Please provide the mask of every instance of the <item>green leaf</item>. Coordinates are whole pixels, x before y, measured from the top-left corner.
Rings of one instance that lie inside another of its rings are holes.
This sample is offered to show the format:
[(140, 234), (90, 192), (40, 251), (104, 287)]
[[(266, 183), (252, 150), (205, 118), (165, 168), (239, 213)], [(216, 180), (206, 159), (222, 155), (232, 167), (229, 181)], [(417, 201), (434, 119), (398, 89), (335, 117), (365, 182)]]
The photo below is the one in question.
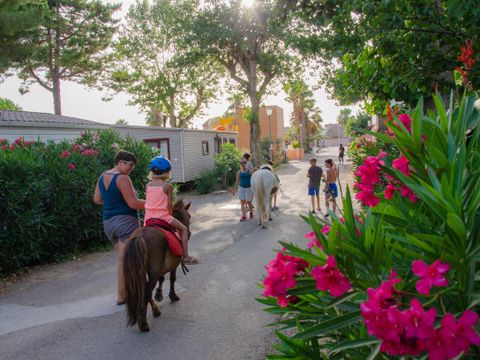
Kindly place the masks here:
[(465, 226), (463, 222), (459, 216), (453, 213), (448, 213), (447, 216), (447, 224), (454, 232), (460, 239), (465, 240), (466, 235), (466, 231)]
[(350, 340), (341, 342), (336, 345), (331, 349), (330, 354), (336, 353), (337, 352), (346, 350), (365, 346), (369, 346), (375, 344), (377, 344), (381, 341), (375, 338), (368, 338), (366, 339), (362, 339)]
[(299, 333), (294, 336), (295, 339), (306, 339), (318, 336), (324, 336), (333, 332), (351, 325), (360, 321), (361, 317), (361, 311), (355, 311), (357, 312), (352, 312), (345, 315), (333, 318), (311, 327)]

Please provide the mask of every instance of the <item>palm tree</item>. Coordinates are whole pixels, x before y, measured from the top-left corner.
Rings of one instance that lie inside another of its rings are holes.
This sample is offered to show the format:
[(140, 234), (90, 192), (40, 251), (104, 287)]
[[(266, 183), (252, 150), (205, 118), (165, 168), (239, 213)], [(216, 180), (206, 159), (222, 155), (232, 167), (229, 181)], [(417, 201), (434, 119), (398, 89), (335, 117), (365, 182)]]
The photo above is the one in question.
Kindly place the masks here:
[(313, 93), (308, 86), (303, 80), (295, 80), (284, 84), (283, 88), (287, 95), (286, 100), (293, 104), (293, 111), (292, 115), (295, 127), (299, 128), (299, 141), (302, 148), (304, 147), (306, 136), (314, 137), (317, 133), (323, 120), (321, 116), (321, 110), (315, 106), (315, 102), (313, 98)]
[(163, 114), (162, 112), (155, 108), (153, 108), (148, 112), (147, 116), (146, 123), (149, 126), (156, 126), (167, 127), (166, 125), (168, 118), (168, 116)]
[(121, 118), (119, 119), (115, 122), (115, 124), (120, 125), (128, 125), (128, 123), (125, 119)]

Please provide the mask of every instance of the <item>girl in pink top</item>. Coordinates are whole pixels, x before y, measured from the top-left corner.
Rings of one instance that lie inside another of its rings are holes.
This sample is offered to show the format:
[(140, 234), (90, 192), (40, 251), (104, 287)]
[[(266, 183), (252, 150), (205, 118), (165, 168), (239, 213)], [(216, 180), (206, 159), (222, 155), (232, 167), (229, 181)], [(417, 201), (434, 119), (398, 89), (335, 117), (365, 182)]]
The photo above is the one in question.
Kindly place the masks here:
[(145, 214), (145, 222), (152, 218), (158, 218), (167, 222), (173, 227), (179, 231), (185, 256), (182, 259), (185, 264), (198, 264), (198, 259), (188, 255), (188, 228), (172, 216), (173, 204), (172, 206), (173, 189), (172, 185), (166, 182), (170, 175), (171, 166), (169, 161), (162, 157), (158, 156), (151, 160), (149, 180), (152, 180), (147, 184), (146, 191)]

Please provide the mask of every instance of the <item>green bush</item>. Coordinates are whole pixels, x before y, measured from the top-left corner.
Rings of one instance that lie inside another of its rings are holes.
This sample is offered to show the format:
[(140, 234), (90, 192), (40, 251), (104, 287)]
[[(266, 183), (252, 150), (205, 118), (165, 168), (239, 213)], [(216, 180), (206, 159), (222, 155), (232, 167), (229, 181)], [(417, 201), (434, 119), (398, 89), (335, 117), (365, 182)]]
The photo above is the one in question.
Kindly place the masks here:
[(199, 178), (197, 178), (195, 182), (196, 190), (201, 194), (206, 194), (216, 190), (217, 186), (218, 186), (219, 182), (216, 170), (210, 170), (201, 173)]
[(236, 174), (239, 169), (239, 162), (242, 156), (242, 154), (238, 148), (234, 144), (226, 143), (222, 145), (221, 153), (215, 155), (215, 172), (217, 177), (221, 179), (222, 187), (225, 189), (230, 186), (235, 182), (236, 178)]
[[(423, 102), (419, 104), (411, 118), (403, 114), (388, 125), (392, 135), (374, 134), (382, 150), (394, 145), (400, 152), (395, 160), (382, 153), (369, 155), (362, 163), (356, 197), (367, 205), (362, 213), (355, 214), (349, 190), (343, 202), (341, 217), (331, 213), (331, 223), (312, 215), (304, 218), (314, 230), (305, 236), (310, 238), (309, 251), (293, 244), (281, 243), (283, 249), (269, 265), (264, 283), (266, 297), (259, 299), (277, 319), (279, 343), (276, 347), (279, 352), (270, 359), (433, 359), (480, 359), (478, 316), (474, 313), (479, 311), (480, 274), (480, 113), (474, 107), (474, 97), (465, 97), (460, 104), (447, 111), (439, 98), (435, 97), (436, 113), (423, 114)], [(465, 129), (475, 129), (470, 143), (466, 143)], [(387, 178), (388, 186), (380, 189), (373, 186)], [(417, 266), (420, 262), (430, 265), (426, 272)], [(426, 292), (425, 284), (433, 285)]]
[(92, 203), (93, 194), (97, 179), (102, 172), (113, 167), (113, 158), (117, 148), (121, 148), (135, 153), (138, 163), (131, 176), (135, 187), (141, 196), (144, 192), (149, 160), (155, 155), (154, 150), (142, 142), (129, 138), (122, 138), (112, 131), (104, 131), (97, 133), (87, 133), (72, 143), (66, 141), (58, 144), (53, 143), (27, 142), (20, 138), (10, 145), (4, 140), (0, 140), (0, 229), (0, 273), (7, 273), (26, 266), (60, 260), (74, 253), (87, 250), (104, 241), (101, 216), (101, 207)]

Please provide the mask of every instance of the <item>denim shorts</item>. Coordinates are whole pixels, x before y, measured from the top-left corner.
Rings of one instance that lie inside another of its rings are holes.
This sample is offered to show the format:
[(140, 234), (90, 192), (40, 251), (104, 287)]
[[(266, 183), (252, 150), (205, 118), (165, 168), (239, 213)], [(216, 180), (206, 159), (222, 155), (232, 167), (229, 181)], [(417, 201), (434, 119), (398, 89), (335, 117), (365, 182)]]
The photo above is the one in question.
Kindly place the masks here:
[(140, 223), (139, 219), (133, 216), (129, 215), (118, 215), (103, 221), (103, 225), (105, 234), (109, 241), (114, 245), (119, 241), (124, 242), (128, 239), (133, 231), (140, 227)]
[(248, 201), (252, 201), (253, 197), (253, 192), (251, 188), (244, 188), (239, 186), (238, 189), (238, 196), (240, 200)]
[(318, 196), (319, 194), (319, 188), (312, 187), (308, 187), (308, 195), (310, 196), (314, 196), (314, 195)]

